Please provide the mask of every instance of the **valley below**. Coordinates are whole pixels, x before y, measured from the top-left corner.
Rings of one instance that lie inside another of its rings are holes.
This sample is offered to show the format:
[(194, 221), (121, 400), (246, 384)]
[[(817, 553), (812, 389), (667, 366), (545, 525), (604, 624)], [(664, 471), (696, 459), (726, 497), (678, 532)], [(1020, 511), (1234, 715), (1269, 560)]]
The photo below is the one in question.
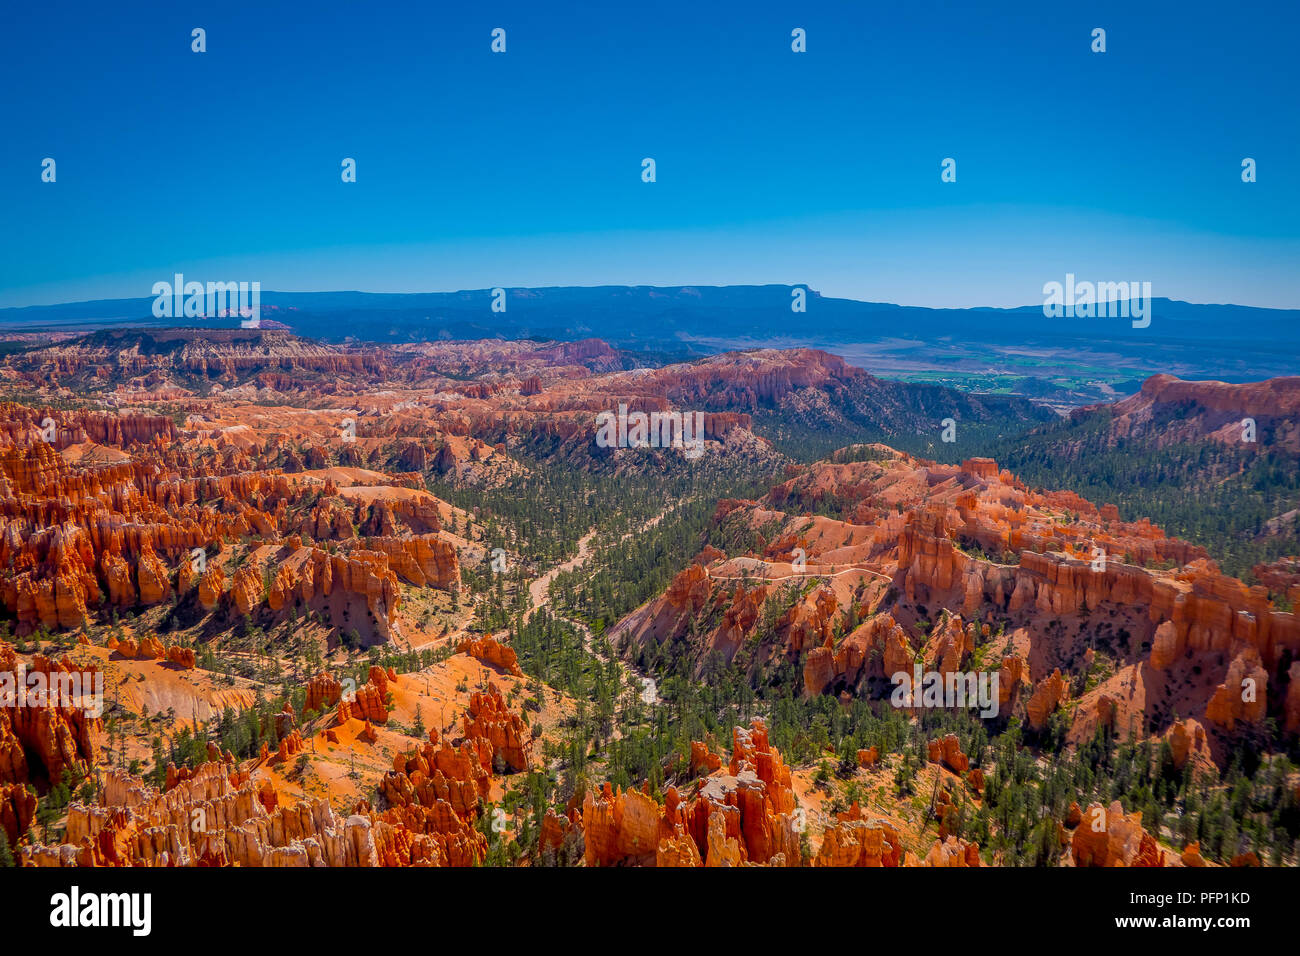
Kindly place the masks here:
[[(1199, 381), (1094, 354), (1069, 363), (1061, 352), (957, 356), (949, 370), (872, 349), (757, 347), (658, 358), (626, 341), (486, 338), (368, 343), (307, 338), (287, 330), (115, 326), (50, 335), (14, 333), (0, 356), (0, 761), (0, 864), (22, 866), (515, 866), (1228, 867), (1300, 865), (1300, 377)], [(626, 435), (610, 447), (596, 423), (621, 407), (655, 428), (675, 414), (700, 414), (700, 455)], [(900, 674), (925, 684), (900, 695)]]

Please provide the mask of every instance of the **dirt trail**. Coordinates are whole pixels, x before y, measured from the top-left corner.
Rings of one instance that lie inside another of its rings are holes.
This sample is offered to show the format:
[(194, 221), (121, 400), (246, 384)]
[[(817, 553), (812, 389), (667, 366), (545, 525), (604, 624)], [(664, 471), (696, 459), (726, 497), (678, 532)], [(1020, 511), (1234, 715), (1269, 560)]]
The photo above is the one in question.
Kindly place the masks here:
[(832, 572), (824, 571), (817, 567), (808, 566), (803, 572), (798, 572), (777, 577), (770, 577), (754, 575), (718, 575), (710, 573), (709, 576), (712, 580), (719, 581), (733, 580), (738, 581), (744, 580), (774, 582), (789, 580), (794, 578), (833, 577), (849, 573), (870, 574), (892, 583), (892, 578), (873, 569), (851, 566)]
[(586, 564), (593, 552), (591, 544), (597, 533), (596, 529), (592, 527), (578, 542), (578, 551), (574, 557), (552, 568), (531, 582), (528, 587), (530, 606), (524, 616), (525, 621), (529, 619), (535, 611), (549, 603), (549, 585), (560, 573), (574, 570)]
[[(576, 570), (586, 565), (594, 553), (592, 542), (597, 534), (597, 528), (592, 528), (579, 540), (577, 554), (572, 558), (552, 568), (531, 582), (528, 587), (530, 606), (523, 618), (528, 620), (535, 611), (550, 604), (549, 586), (561, 572)], [(657, 704), (661, 702), (654, 679), (643, 674), (620, 659), (615, 658), (621, 669), (628, 684), (641, 687), (641, 699), (648, 704)], [(597, 647), (591, 630), (582, 621), (562, 615), (556, 615), (578, 630), (587, 651), (608, 661), (611, 657)], [(620, 543), (635, 534), (643, 533), (656, 525), (678, 506), (672, 505), (646, 521), (638, 528), (626, 533), (618, 539)]]
[[(537, 610), (550, 603), (549, 588), (553, 580), (562, 572), (577, 570), (588, 562), (594, 553), (592, 543), (598, 532), (593, 526), (578, 542), (578, 551), (574, 557), (552, 568), (531, 582), (528, 587), (530, 602), (530, 606), (525, 615), (525, 621)], [(645, 522), (638, 528), (626, 533), (619, 538), (619, 542), (625, 541), (634, 534), (643, 533), (656, 525), (678, 506), (674, 505), (665, 509)]]

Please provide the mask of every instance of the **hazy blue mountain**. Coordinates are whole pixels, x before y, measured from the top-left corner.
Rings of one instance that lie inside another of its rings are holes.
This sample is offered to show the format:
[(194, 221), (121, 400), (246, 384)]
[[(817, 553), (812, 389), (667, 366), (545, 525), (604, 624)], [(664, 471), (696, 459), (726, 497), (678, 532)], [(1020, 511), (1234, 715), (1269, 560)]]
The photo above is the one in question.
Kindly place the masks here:
[[(1128, 318), (1046, 318), (1040, 304), (1011, 309), (936, 309), (832, 298), (808, 291), (806, 313), (791, 312), (791, 285), (708, 287), (560, 287), (506, 290), (506, 312), (493, 312), (491, 289), (442, 293), (262, 292), (264, 317), (288, 324), (298, 334), (333, 342), (353, 338), (384, 342), (493, 337), (573, 339), (596, 336), (622, 348), (689, 355), (757, 345), (822, 347), (873, 371), (897, 377), (915, 377), (989, 391), (1010, 391), (1073, 404), (1103, 396), (1159, 371), (1186, 378), (1257, 379), (1295, 372), (1300, 354), (1300, 311), (1153, 299), (1150, 327), (1136, 330)], [(176, 325), (177, 319), (154, 319), (151, 298), (96, 301), (0, 310), (0, 329), (40, 331), (127, 324)], [(234, 320), (204, 319), (198, 322), (228, 327)]]

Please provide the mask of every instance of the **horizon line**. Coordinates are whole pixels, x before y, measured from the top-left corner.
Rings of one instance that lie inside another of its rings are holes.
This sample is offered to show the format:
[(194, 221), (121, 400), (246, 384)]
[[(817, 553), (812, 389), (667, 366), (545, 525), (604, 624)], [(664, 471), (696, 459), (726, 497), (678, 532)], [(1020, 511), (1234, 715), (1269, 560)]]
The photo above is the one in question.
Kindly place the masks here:
[[(1043, 303), (1027, 303), (1015, 306), (970, 305), (954, 306), (908, 304), (883, 300), (863, 299), (839, 295), (828, 295), (805, 283), (732, 283), (728, 284), (688, 283), (668, 285), (615, 283), (603, 283), (595, 285), (550, 285), (542, 286), (512, 285), (446, 290), (368, 291), (360, 289), (332, 289), (266, 290), (261, 294), (286, 295), (344, 295), (348, 294), (382, 296), (435, 295), (460, 295), (474, 293), (490, 293), (495, 287), (508, 291), (542, 291), (568, 289), (594, 290), (601, 289), (646, 289), (659, 290), (768, 288), (805, 289), (814, 297), (869, 305), (879, 305), (936, 311), (981, 311), (1012, 312), (1028, 308), (1041, 308)], [(158, 298), (154, 295), (80, 299), (0, 307), (0, 313), (104, 303), (146, 301)], [(1286, 312), (1300, 311), (1300, 307), (1260, 306), (1228, 301), (1212, 302), (1195, 302), (1166, 295), (1150, 297), (1153, 302), (1159, 300), (1177, 304), (1242, 308)], [(1106, 301), (1124, 301), (1119, 298)]]

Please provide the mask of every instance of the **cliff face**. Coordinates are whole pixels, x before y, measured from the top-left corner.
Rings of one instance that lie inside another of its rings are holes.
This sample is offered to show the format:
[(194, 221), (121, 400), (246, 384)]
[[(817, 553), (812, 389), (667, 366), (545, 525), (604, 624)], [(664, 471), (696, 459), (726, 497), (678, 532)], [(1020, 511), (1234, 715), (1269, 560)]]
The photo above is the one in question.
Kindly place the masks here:
[[(844, 691), (874, 697), (889, 694), (891, 674), (911, 673), (915, 662), (942, 675), (965, 670), (994, 630), (1007, 634), (1015, 648), (999, 664), (998, 708), (1022, 712), (1030, 727), (1040, 730), (1074, 697), (1099, 648), (1107, 653), (1115, 677), (1087, 693), (1073, 708), (1071, 739), (1085, 739), (1099, 722), (1119, 733), (1165, 735), (1176, 713), (1196, 717), (1211, 731), (1208, 749), (1222, 763), (1231, 750), (1221, 733), (1274, 716), (1285, 727), (1297, 705), (1286, 663), (1300, 655), (1300, 619), (1271, 604), (1267, 587), (1224, 576), (1199, 547), (1166, 536), (1148, 521), (1121, 522), (1113, 505), (1099, 507), (1069, 492), (1033, 492), (987, 458), (947, 467), (891, 451), (880, 461), (816, 464), (797, 473), (758, 502), (723, 502), (714, 522), (778, 530), (747, 554), (724, 555), (719, 549), (682, 571), (664, 593), (610, 630), (616, 646), (642, 646), (686, 639), (700, 665), (713, 653), (733, 661), (747, 641), (762, 640), (762, 658), (799, 662), (807, 694)], [(1160, 705), (1132, 708), (1127, 688), (1135, 680), (1170, 691)], [(833, 500), (845, 519), (811, 514)], [(802, 572), (791, 561), (796, 548), (806, 555)]]
[(1283, 596), (1294, 606), (1300, 603), (1300, 557), (1292, 556), (1266, 564), (1258, 564), (1253, 567), (1252, 572), (1255, 578), (1270, 591)]
[(774, 404), (796, 389), (821, 387), (832, 381), (844, 382), (865, 377), (866, 373), (850, 366), (837, 356), (811, 349), (761, 350), (742, 353), (730, 353), (687, 365), (670, 366), (638, 379), (637, 390), (647, 394), (661, 395), (674, 402), (687, 404), (707, 402), (751, 410), (761, 404)]
[(1235, 384), (1213, 381), (1184, 381), (1170, 375), (1155, 375), (1143, 384), (1138, 401), (1121, 402), (1117, 407), (1123, 414), (1147, 404), (1193, 404), (1205, 412), (1266, 418), (1293, 419), (1300, 413), (1300, 376), (1279, 378), (1253, 383)]
[(777, 750), (768, 743), (766, 728), (761, 721), (754, 721), (749, 728), (734, 728), (733, 753), (727, 772), (711, 775), (693, 799), (684, 799), (676, 787), (669, 788), (662, 806), (640, 790), (614, 790), (606, 783), (600, 791), (588, 791), (582, 803), (581, 828), (585, 841), (587, 865), (738, 866), (751, 863), (786, 866), (800, 866), (800, 826), (790, 772)]
[(162, 793), (114, 770), (108, 772), (98, 805), (71, 804), (64, 843), (57, 845), (32, 844), (21, 849), (24, 866), (355, 866), (470, 865), (483, 858), (485, 839), (443, 801), (426, 808), (417, 804), (379, 813), (363, 805), (350, 815), (339, 815), (324, 797), (290, 806), (276, 806), (257, 782), (223, 762), (203, 764), (198, 770)]
[[(65, 770), (85, 775), (93, 768), (103, 731), (102, 710), (94, 698), (96, 669), (73, 664), (65, 658), (54, 660), (35, 654), (29, 667), (21, 665), (9, 644), (0, 644), (0, 679), (6, 692), (0, 707), (0, 785), (59, 782)], [(8, 799), (12, 809), (9, 819), (13, 823), (27, 804), (13, 792)], [(76, 676), (76, 682), (58, 683), (59, 676)], [(44, 680), (35, 684), (32, 675), (43, 675)]]
[(1255, 449), (1270, 445), (1293, 453), (1300, 452), (1300, 376), (1239, 384), (1210, 381), (1185, 381), (1164, 373), (1147, 379), (1138, 393), (1109, 406), (1089, 406), (1073, 411), (1071, 418), (1083, 422), (1101, 413), (1109, 416), (1108, 432), (1116, 438), (1139, 437), (1156, 448), (1181, 442), (1217, 441), (1243, 448), (1243, 419), (1250, 418), (1256, 425)]
[(481, 638), (463, 638), (457, 648), (458, 653), (464, 653), (514, 676), (524, 676), (518, 664), (515, 650), (495, 637), (489, 635)]
[[(31, 437), (29, 411), (3, 405), (14, 416), (0, 421), (9, 437), (30, 442), (0, 449), (0, 562), (13, 570), (0, 582), (0, 602), (17, 618), (18, 632), (78, 627), (97, 611), (162, 603), (197, 586), (200, 605), (211, 612), (225, 602), (245, 616), (267, 605), (276, 613), (291, 606), (318, 606), (338, 590), (362, 600), (381, 639), (390, 635), (390, 616), (400, 602), (398, 583), (448, 590), (460, 585), (459, 559), (454, 545), (441, 533), (437, 498), (409, 488), (405, 476), (387, 477), (378, 494), (354, 496), (326, 481), (299, 478), (277, 471), (243, 470), (236, 452), (231, 473), (208, 474), (203, 446), (177, 449), (168, 445), (177, 435), (172, 419), (126, 415), (109, 425), (101, 415), (65, 421), (60, 440), (110, 440), (131, 451), (127, 460), (107, 464), (71, 465), (54, 443)], [(229, 575), (218, 566), (226, 543), (251, 536), (264, 542), (253, 559)], [(303, 540), (346, 542), (342, 553), (300, 547)], [(384, 532), (379, 536), (357, 537), (357, 526)]]
[(460, 583), (459, 563), (454, 546), (436, 534), (361, 539), (361, 546), (367, 550), (383, 554), (388, 558), (389, 566), (399, 579), (415, 586), (448, 590)]
[[(4, 402), (0, 407), (0, 445), (29, 445), (41, 443), (60, 451), (75, 445), (87, 443), (125, 448), (135, 445), (148, 446), (153, 444), (166, 445), (177, 438), (177, 429), (173, 420), (168, 417), (140, 412), (114, 413), (98, 411), (49, 409), (38, 413), (36, 409)], [(30, 492), (37, 490), (34, 482), (23, 482), (20, 476), (16, 490)]]
[[(303, 734), (291, 709), (277, 716), (281, 737), (278, 753), (264, 747), (261, 758), (241, 764), (209, 744), (209, 761), (193, 769), (168, 767), (166, 786), (161, 791), (121, 772), (109, 769), (92, 803), (75, 801), (69, 806), (66, 832), (61, 844), (28, 843), (20, 848), (24, 866), (472, 866), (484, 861), (488, 840), (476, 825), (499, 771), (521, 771), (531, 766), (531, 744), (521, 717), (509, 708), (498, 686), (490, 684), (471, 698), (462, 719), (461, 735), (452, 742), (432, 729), (427, 742), (398, 752), (377, 787), (387, 807), (380, 812), (361, 800), (349, 814), (335, 811), (326, 797), (285, 802), (266, 769), (307, 752)], [(0, 784), (0, 824), (31, 820), (29, 801), (21, 792)], [(309, 692), (309, 709), (324, 709), (340, 688), (318, 676)], [(372, 668), (367, 685), (382, 699), (400, 678), (380, 668)], [(342, 701), (337, 715), (339, 734), (347, 721), (361, 719)], [(315, 745), (339, 741), (328, 729)], [(358, 736), (364, 742), (371, 728), (368, 722)]]
[(1108, 807), (1098, 804), (1090, 805), (1084, 813), (1071, 838), (1072, 857), (1077, 867), (1165, 867), (1165, 855), (1152, 836), (1142, 828), (1140, 813), (1125, 814), (1120, 803), (1116, 800)]
[[(942, 832), (927, 851), (909, 852), (905, 836), (889, 821), (868, 816), (857, 803), (829, 817), (815, 845), (808, 831), (812, 814), (802, 807), (794, 792), (791, 771), (768, 740), (764, 723), (755, 720), (748, 728), (734, 728), (731, 762), (723, 767), (699, 741), (692, 745), (693, 763), (706, 774), (693, 797), (685, 798), (677, 787), (668, 787), (662, 806), (640, 789), (614, 790), (608, 784), (585, 795), (579, 817), (575, 815), (571, 825), (585, 840), (587, 866), (650, 865), (663, 867), (812, 866), (855, 867), (982, 866), (978, 846)], [(960, 765), (964, 759), (954, 737), (934, 742), (935, 759)], [(805, 841), (816, 847), (810, 858), (804, 859)], [(565, 829), (558, 819), (551, 829)]]
[(177, 328), (173, 329), (112, 329), (93, 333), (71, 343), (25, 353), (10, 361), (15, 368), (25, 371), (41, 370), (59, 380), (74, 380), (110, 369), (114, 375), (176, 375), (189, 372), (206, 377), (234, 379), (242, 373), (268, 372), (289, 375), (295, 371), (340, 374), (379, 371), (383, 359), (375, 353), (321, 345), (273, 328), (255, 329)]

